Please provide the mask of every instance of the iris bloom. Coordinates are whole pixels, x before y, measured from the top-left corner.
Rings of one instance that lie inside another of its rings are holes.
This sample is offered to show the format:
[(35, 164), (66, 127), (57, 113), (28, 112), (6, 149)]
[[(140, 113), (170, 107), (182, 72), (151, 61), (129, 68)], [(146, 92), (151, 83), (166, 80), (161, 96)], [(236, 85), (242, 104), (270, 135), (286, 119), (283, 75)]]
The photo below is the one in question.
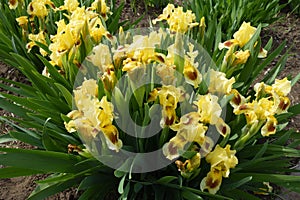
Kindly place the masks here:
[(196, 18), (195, 14), (194, 14), (189, 10), (188, 10), (185, 12), (183, 12), (183, 7), (179, 7), (175, 8), (176, 7), (172, 4), (168, 4), (166, 8), (164, 8), (163, 13), (164, 14), (159, 15), (157, 19), (153, 20), (153, 24), (155, 24), (159, 21), (161, 21), (166, 20), (169, 25), (171, 31), (176, 32), (184, 33), (188, 31), (191, 28), (195, 26), (198, 26), (199, 23), (195, 22)]
[(19, 0), (9, 0), (8, 2), (10, 10), (11, 9), (16, 9), (17, 8), (19, 4)]
[(205, 134), (207, 130), (207, 126), (200, 122), (200, 117), (198, 113), (196, 112), (191, 112), (189, 113), (184, 115), (180, 118), (180, 122), (169, 127), (174, 131), (177, 131), (177, 135), (181, 135), (186, 141), (191, 142), (195, 142), (199, 144), (200, 146), (204, 144), (205, 138)]
[(215, 124), (219, 121), (218, 120), (220, 117), (222, 110), (219, 104), (218, 103), (218, 97), (209, 93), (206, 95), (199, 95), (197, 101), (196, 101), (193, 103), (197, 106), (199, 115), (200, 115), (200, 121), (202, 121), (204, 123)]
[(125, 48), (126, 54), (127, 57), (140, 62), (147, 64), (151, 62), (156, 56), (155, 50), (155, 46), (160, 44), (162, 36), (164, 35), (160, 32), (156, 32), (154, 31), (149, 34), (149, 36), (137, 35), (133, 37), (133, 41), (130, 45)]
[(76, 0), (64, 0), (64, 5), (60, 6), (59, 9), (60, 10), (66, 10), (71, 13), (72, 12), (77, 9), (78, 5), (79, 7), (79, 2)]
[[(43, 31), (42, 31), (37, 34), (30, 34), (28, 35), (28, 39), (31, 40), (29, 43), (27, 43), (26, 47), (28, 50), (29, 53), (34, 46), (39, 46), (35, 43), (38, 42), (46, 45), (46, 41), (45, 36)], [(40, 48), (38, 49), (40, 49), (40, 53), (44, 56), (48, 55), (47, 54), (47, 53), (44, 49)]]
[(156, 68), (156, 74), (160, 77), (162, 81), (161, 81), (163, 85), (175, 85), (176, 81), (177, 81), (177, 77), (175, 76), (176, 70), (176, 66), (174, 65), (159, 64)]
[(209, 173), (207, 175), (201, 182), (200, 187), (202, 191), (206, 189), (210, 192), (209, 193), (215, 194), (219, 189), (222, 181), (222, 177), (226, 177), (225, 178), (229, 177), (231, 167), (232, 168), (236, 168), (234, 167), (238, 164), (238, 160), (235, 155), (236, 151), (234, 150), (230, 150), (231, 146), (227, 144), (225, 148), (223, 148), (218, 145), (215, 147), (214, 151), (210, 152), (206, 157), (206, 161), (211, 164), (211, 169)]
[(236, 150), (230, 150), (231, 147), (228, 143), (225, 148), (223, 148), (218, 145), (216, 145), (215, 149), (206, 156), (206, 161), (211, 164), (211, 169), (217, 167), (221, 167), (222, 176), (224, 177), (228, 177), (230, 173), (230, 168), (234, 168), (238, 163), (238, 160), (236, 156), (235, 157)]
[(201, 157), (200, 153), (197, 152), (192, 158), (187, 160), (183, 163), (182, 161), (178, 160), (174, 163), (176, 164), (178, 169), (181, 173), (182, 176), (188, 178), (198, 169), (200, 165)]
[(241, 51), (237, 51), (234, 53), (234, 57), (235, 57), (232, 65), (234, 66), (240, 64), (245, 64), (247, 61), (250, 55), (250, 51), (248, 50), (244, 51), (240, 50)]
[(209, 74), (210, 79), (209, 80), (209, 85), (208, 89), (210, 93), (228, 94), (231, 92), (232, 88), (232, 86), (235, 82), (235, 78), (233, 76), (231, 79), (227, 79), (225, 73), (216, 71), (212, 69), (210, 69)]
[(47, 16), (48, 14), (48, 10), (46, 6), (48, 5), (49, 6), (54, 9), (55, 9), (55, 7), (54, 3), (50, 0), (32, 0), (28, 5), (27, 9), (27, 13), (30, 15), (31, 15), (35, 16), (39, 18), (43, 18)]
[(222, 181), (222, 174), (220, 170), (216, 168), (214, 168), (209, 172), (205, 178), (203, 178), (200, 184), (200, 188), (202, 191), (207, 190), (208, 190), (208, 192), (212, 194), (216, 194), (217, 192), (220, 188)]
[[(198, 113), (196, 112), (191, 112), (189, 113), (184, 115), (180, 118), (180, 122), (176, 124), (171, 125), (170, 127), (172, 130), (177, 132), (176, 136), (175, 136), (167, 143), (163, 146), (163, 152), (166, 157), (171, 160), (179, 157), (181, 152), (183, 152), (186, 145), (190, 144), (194, 142), (198, 143), (200, 146), (204, 144), (206, 139), (205, 138), (205, 134), (207, 130), (207, 128), (204, 124), (199, 121), (200, 117)], [(200, 165), (200, 160), (199, 163)]]
[[(228, 40), (223, 43), (219, 43), (218, 49), (219, 48), (221, 51), (224, 47), (225, 48), (229, 49), (230, 47), (238, 45), (241, 48), (245, 46), (249, 41), (255, 33), (257, 29), (256, 28), (251, 26), (249, 21), (248, 23), (244, 22), (243, 22), (243, 23), (237, 32), (234, 33), (233, 38), (235, 39), (232, 39)], [(258, 53), (258, 58), (264, 58), (267, 56), (267, 52), (265, 49), (261, 48), (259, 54)]]
[(232, 95), (233, 93), (233, 97), (230, 102), (231, 106), (235, 109), (236, 109), (241, 105), (245, 104), (247, 101), (247, 99), (239, 93), (236, 89), (232, 89), (231, 92)]
[(175, 109), (176, 110), (178, 102), (184, 101), (183, 100), (183, 89), (179, 88), (174, 87), (176, 86), (169, 85), (167, 86), (162, 86), (162, 88), (158, 91), (158, 95), (160, 103), (161, 106), (162, 104), (162, 115), (161, 126), (164, 127), (165, 125), (169, 126), (174, 124), (177, 119), (176, 113)]
[(94, 47), (91, 54), (87, 58), (87, 60), (93, 63), (93, 65), (94, 65), (99, 68), (102, 73), (106, 72), (109, 66), (111, 66), (112, 62), (112, 60), (110, 50), (108, 46), (104, 44), (100, 43), (100, 44)]
[(52, 42), (49, 46), (49, 50), (52, 52), (50, 56), (50, 58), (55, 65), (61, 66), (61, 57), (71, 49), (78, 40), (79, 36), (75, 34), (70, 24), (65, 24), (65, 20), (61, 20), (57, 22), (56, 21), (57, 27), (57, 34), (53, 36), (51, 36), (51, 40)]
[(198, 87), (202, 80), (202, 76), (198, 69), (198, 63), (195, 63), (195, 60), (198, 55), (198, 51), (193, 51), (194, 46), (191, 44), (189, 44), (189, 52), (187, 52), (188, 56), (185, 56), (185, 60), (183, 72), (186, 82), (194, 86), (194, 88), (198, 88)]
[(286, 96), (290, 93), (291, 89), (291, 81), (289, 81), (285, 76), (285, 78), (281, 80), (277, 79), (275, 79), (275, 83), (273, 84), (272, 85), (273, 90), (280, 96)]
[(102, 23), (101, 19), (97, 17), (96, 17), (92, 19), (91, 20), (89, 24), (89, 32), (92, 38), (94, 39), (95, 43), (99, 43), (101, 40), (103, 36), (105, 36), (110, 39), (110, 35), (108, 31), (105, 28)]
[(235, 32), (233, 36), (235, 38), (230, 40), (229, 40), (219, 44), (219, 48), (220, 50), (224, 48), (230, 49), (229, 48), (233, 45), (239, 45), (241, 48), (249, 41), (256, 31), (256, 28), (251, 26), (250, 23), (243, 22), (243, 23), (237, 32)]
[(175, 159), (179, 157), (181, 152), (183, 151), (186, 144), (188, 144), (188, 141), (181, 135), (177, 135), (171, 139), (170, 140), (168, 143), (164, 144), (163, 149), (163, 153), (166, 157), (167, 159), (171, 160)]
[(237, 42), (240, 47), (243, 47), (249, 41), (256, 31), (256, 28), (251, 26), (249, 21), (248, 23), (244, 22), (243, 22), (243, 23), (237, 32), (235, 32), (233, 36), (234, 38)]
[(114, 150), (118, 152), (122, 146), (122, 142), (119, 138), (119, 133), (117, 128), (112, 124), (114, 116), (113, 113), (114, 108), (112, 103), (108, 102), (105, 95), (99, 102), (98, 97), (98, 86), (95, 80), (90, 79), (83, 82), (82, 86), (78, 87), (74, 92), (74, 98), (76, 106), (78, 110), (71, 111), (68, 115), (71, 119), (68, 123), (64, 123), (66, 128), (69, 132), (73, 132), (76, 130), (82, 135), (84, 139), (89, 141), (95, 137), (99, 134), (103, 134), (106, 143), (109, 149)]
[(28, 17), (26, 16), (23, 16), (16, 18), (16, 22), (17, 21), (19, 26), (23, 27), (27, 26), (28, 22)]
[(269, 116), (271, 117), (267, 117), (267, 120), (264, 126), (262, 127), (261, 132), (262, 136), (267, 137), (265, 136), (269, 136), (276, 133), (277, 119), (273, 116)]
[(92, 4), (91, 6), (92, 10), (96, 10), (103, 18), (105, 20), (109, 19), (108, 18), (107, 14), (110, 13), (110, 9), (109, 8), (106, 4), (106, 1), (104, 0), (95, 0)]

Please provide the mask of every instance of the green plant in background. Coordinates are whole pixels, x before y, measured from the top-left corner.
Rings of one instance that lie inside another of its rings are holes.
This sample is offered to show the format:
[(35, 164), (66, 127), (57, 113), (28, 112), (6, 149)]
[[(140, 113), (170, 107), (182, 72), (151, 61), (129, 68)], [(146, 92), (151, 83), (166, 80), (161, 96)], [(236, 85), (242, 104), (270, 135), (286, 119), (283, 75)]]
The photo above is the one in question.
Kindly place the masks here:
[(300, 1), (298, 0), (293, 0), (289, 1), (289, 6), (293, 14), (294, 11), (296, 13), (294, 14), (300, 15)]
[[(204, 46), (209, 52), (213, 53), (217, 48), (218, 43), (222, 40), (226, 40), (232, 36), (235, 30), (237, 30), (243, 21), (250, 22), (253, 26), (257, 26), (260, 24), (264, 27), (270, 24), (279, 19), (278, 15), (280, 11), (287, 4), (279, 4), (279, 0), (265, 1), (250, 1), (242, 0), (244, 1), (234, 0), (211, 0), (213, 1), (205, 0), (191, 0), (187, 1), (184, 1), (184, 5), (185, 9), (188, 9), (195, 13), (198, 22), (203, 17), (205, 18), (207, 29), (204, 39), (210, 42), (205, 42)], [(200, 27), (194, 30), (194, 38), (197, 39), (197, 33), (202, 31)], [(215, 38), (215, 41), (211, 39), (211, 38)]]
[[(110, 19), (109, 10), (103, 4), (94, 11), (83, 9), (82, 5), (72, 1), (76, 5), (69, 15), (65, 12), (64, 21), (57, 17), (57, 29), (51, 35), (45, 32), (46, 44), (32, 40), (36, 46), (36, 56), (43, 64), (38, 66), (28, 57), (3, 45), (0, 50), (6, 53), (5, 61), (20, 70), (31, 82), (30, 86), (10, 80), (0, 79), (14, 88), (1, 83), (0, 87), (18, 95), (0, 93), (0, 107), (15, 114), (17, 117), (1, 117), (1, 121), (11, 125), (15, 129), (0, 137), (1, 143), (14, 140), (19, 140), (36, 147), (32, 150), (1, 148), (0, 164), (7, 167), (0, 169), (0, 178), (6, 178), (36, 174), (49, 174), (49, 177), (38, 182), (38, 186), (28, 199), (41, 199), (73, 186), (84, 192), (79, 199), (104, 199), (109, 196), (111, 191), (121, 199), (239, 199), (241, 196), (246, 199), (257, 199), (254, 194), (266, 194), (273, 195), (269, 182), (299, 192), (299, 177), (285, 175), (292, 171), (290, 161), (300, 156), (298, 147), (300, 138), (296, 130), (286, 130), (287, 118), (300, 114), (300, 104), (291, 106), (287, 95), (300, 76), (289, 79), (275, 79), (285, 65), (287, 54), (282, 57), (261, 83), (251, 87), (262, 70), (278, 56), (284, 47), (284, 43), (271, 53), (272, 39), (262, 49), (260, 39), (261, 24), (256, 28), (247, 23), (238, 25), (228, 33), (225, 40), (221, 38), (221, 25), (216, 25), (215, 30), (205, 26), (210, 21), (205, 18), (199, 18), (191, 11), (185, 11), (170, 4), (154, 22), (166, 20), (169, 29), (156, 31), (151, 29), (144, 35), (138, 32), (124, 32), (114, 20)], [(205, 57), (204, 51), (191, 42), (194, 37), (204, 47), (214, 46), (213, 60), (216, 64), (201, 62)], [(135, 157), (126, 157), (131, 153), (146, 153), (162, 148), (162, 154), (155, 159), (142, 160)], [(139, 171), (149, 161), (164, 166), (154, 171)], [(136, 134), (142, 135), (158, 127), (162, 128), (152, 137), (136, 137)], [(218, 138), (214, 141), (208, 133), (210, 128), (214, 128)], [(2, 40), (11, 48), (14, 39), (6, 38)], [(67, 1), (56, 6), (71, 9)], [(121, 165), (104, 165), (108, 160)], [(119, 30), (118, 38), (110, 35)], [(157, 125), (150, 126), (156, 118)], [(97, 13), (102, 11), (106, 10), (100, 17)], [(111, 29), (106, 25), (109, 21), (112, 25)], [(134, 126), (130, 127), (130, 120), (134, 121)], [(38, 71), (45, 67), (44, 74)], [(216, 36), (211, 32), (218, 29)], [(162, 165), (165, 161), (170, 165)], [(193, 34), (199, 29), (198, 35)], [(18, 34), (23, 34), (20, 28)]]

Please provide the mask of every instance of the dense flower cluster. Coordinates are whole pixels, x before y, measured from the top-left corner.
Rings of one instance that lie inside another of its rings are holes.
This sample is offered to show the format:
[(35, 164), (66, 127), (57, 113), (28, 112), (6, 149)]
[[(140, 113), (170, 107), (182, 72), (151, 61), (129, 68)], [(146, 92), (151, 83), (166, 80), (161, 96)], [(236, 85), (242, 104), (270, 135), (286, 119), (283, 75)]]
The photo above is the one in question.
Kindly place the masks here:
[(290, 101), (287, 96), (291, 90), (291, 82), (285, 78), (281, 80), (276, 79), (274, 84), (270, 86), (263, 83), (258, 83), (254, 86), (255, 94), (256, 98), (252, 101), (250, 101), (241, 95), (236, 91), (233, 100), (232, 98), (231, 104), (234, 108), (233, 112), (237, 115), (244, 114), (246, 118), (248, 125), (253, 126), (258, 128), (263, 125), (261, 132), (262, 136), (268, 136), (276, 133), (276, 129), (277, 121), (275, 117), (276, 114), (280, 114), (286, 112), (290, 105)]
[[(153, 23), (166, 20), (168, 24), (168, 30), (151, 31), (148, 35), (125, 33), (121, 26), (118, 37), (112, 37), (107, 30), (104, 22), (111, 13), (104, 0), (95, 0), (90, 7), (79, 7), (80, 3), (76, 0), (65, 0), (63, 5), (56, 8), (51, 0), (32, 0), (27, 7), (28, 16), (21, 16), (16, 19), (23, 32), (23, 36), (28, 40), (26, 47), (31, 52), (34, 46), (39, 46), (40, 54), (49, 59), (49, 63), (56, 67), (61, 73), (65, 71), (64, 61), (71, 62), (83, 71), (87, 70), (85, 65), (94, 67), (98, 80), (86, 76), (80, 86), (74, 89), (74, 106), (72, 111), (67, 114), (68, 119), (64, 123), (66, 130), (70, 133), (78, 132), (83, 141), (91, 141), (100, 137), (110, 150), (119, 153), (123, 147), (131, 147), (122, 136), (122, 132), (116, 123), (116, 119), (121, 116), (112, 102), (113, 91), (118, 87), (118, 81), (125, 76), (127, 81), (122, 91), (133, 91), (133, 100), (127, 101), (139, 106), (130, 107), (132, 113), (141, 113), (148, 117), (146, 112), (152, 109), (158, 103), (161, 109), (159, 113), (159, 126), (166, 132), (160, 131), (159, 135), (163, 154), (167, 160), (174, 161), (179, 171), (184, 178), (191, 179), (198, 175), (202, 167), (203, 160), (210, 167), (207, 174), (201, 177), (198, 184), (201, 190), (215, 195), (220, 188), (223, 178), (229, 178), (231, 168), (235, 168), (239, 161), (236, 153), (251, 137), (260, 132), (262, 137), (266, 137), (276, 133), (278, 123), (276, 116), (287, 111), (290, 105), (288, 95), (291, 90), (291, 82), (285, 78), (280, 80), (276, 79), (274, 84), (257, 83), (254, 87), (255, 96), (243, 96), (235, 87), (238, 77), (231, 76), (236, 69), (247, 63), (252, 53), (251, 48), (245, 49), (258, 29), (244, 22), (238, 31), (234, 33), (232, 39), (219, 44), (219, 50), (227, 49), (225, 56), (220, 59), (221, 66), (212, 67), (207, 69), (201, 61), (202, 53), (189, 41), (184, 38), (185, 34), (194, 27), (198, 26), (203, 35), (206, 27), (204, 17), (198, 24), (195, 14), (188, 10), (184, 12), (182, 8), (169, 4)], [(233, 128), (229, 122), (225, 120), (223, 115), (228, 101), (232, 107), (233, 115), (246, 117), (240, 134), (232, 133)], [(43, 25), (50, 12), (60, 12), (63, 16), (55, 23), (57, 27), (56, 34), (49, 36)], [(148, 77), (157, 78), (159, 82), (151, 83), (150, 87), (134, 84)], [(9, 6), (12, 10), (24, 5), (22, 0), (9, 0)], [(79, 63), (80, 58), (87, 55), (81, 55), (81, 49), (92, 51), (86, 58), (86, 63)], [(257, 58), (263, 58), (267, 57), (267, 51), (261, 48)], [(35, 19), (41, 22), (40, 27), (36, 28), (32, 24)], [(213, 130), (218, 139), (213, 139), (208, 130)], [(253, 47), (258, 47), (258, 42), (254, 40)], [(187, 156), (182, 156), (187, 150), (191, 154)], [(41, 45), (45, 45), (48, 49), (42, 48)], [(137, 90), (143, 91), (136, 95)]]
[[(103, 36), (110, 37), (110, 35), (103, 24), (102, 20), (108, 20), (108, 14), (112, 14), (111, 13), (104, 0), (100, 0), (94, 1), (90, 7), (80, 7), (78, 0), (65, 0), (63, 5), (57, 8), (55, 7), (54, 3), (50, 0), (36, 1), (34, 0), (29, 3), (27, 10), (28, 16), (21, 16), (16, 19), (23, 31), (23, 35), (28, 38), (29, 41), (26, 47), (30, 52), (34, 46), (40, 47), (40, 53), (44, 56), (49, 56), (51, 60), (50, 64), (59, 66), (64, 71), (62, 64), (63, 56), (75, 57), (75, 64), (80, 56), (79, 48), (82, 44), (82, 40), (85, 40), (90, 37), (93, 42), (97, 44), (100, 42)], [(55, 35), (48, 35), (44, 25), (45, 19), (50, 13), (61, 12), (63, 18), (55, 22), (57, 31)], [(50, 52), (50, 56), (38, 43), (48, 46)], [(39, 27), (36, 27), (34, 23), (35, 17), (39, 19)], [(10, 3), (11, 8), (15, 7)], [(31, 33), (27, 32), (31, 29)]]
[[(232, 150), (228, 143), (224, 148), (215, 142), (207, 133), (212, 126), (224, 138), (228, 138), (231, 132), (231, 128), (224, 121), (221, 117), (222, 113), (221, 98), (231, 98), (230, 103), (234, 109), (233, 113), (237, 115), (244, 114), (247, 121), (247, 126), (256, 126), (255, 133), (261, 128), (261, 135), (268, 136), (275, 133), (277, 123), (275, 115), (286, 111), (290, 104), (287, 94), (289, 93), (291, 85), (287, 79), (278, 80), (271, 86), (261, 83), (255, 84), (256, 99), (252, 101), (250, 96), (246, 98), (233, 88), (235, 77), (227, 78), (225, 73), (212, 69), (204, 73), (200, 73), (197, 60), (199, 53), (191, 43), (180, 45), (183, 40), (179, 34), (168, 33), (170, 37), (174, 42), (166, 47), (165, 53), (158, 52), (160, 45), (164, 44), (167, 32), (161, 30), (152, 32), (148, 35), (135, 35), (131, 38), (120, 29), (119, 46), (110, 46), (101, 43), (93, 48), (92, 53), (87, 59), (100, 71), (98, 75), (108, 93), (112, 92), (118, 80), (116, 75), (119, 70), (133, 83), (145, 77), (149, 70), (160, 79), (161, 86), (154, 87), (147, 98), (147, 103), (157, 102), (162, 106), (160, 124), (161, 128), (168, 128), (174, 133), (167, 142), (163, 144), (163, 153), (167, 159), (174, 160), (183, 177), (190, 178), (198, 173), (200, 169), (202, 156), (210, 164), (211, 168), (206, 177), (202, 179), (200, 186), (201, 190), (214, 194), (219, 190), (223, 178), (229, 177), (230, 170), (238, 164), (238, 159), (235, 155), (236, 150)], [(94, 83), (89, 87), (96, 91), (96, 82), (92, 80), (86, 80), (81, 87), (74, 90), (77, 110), (72, 111), (68, 115), (72, 120), (65, 125), (69, 132), (77, 130), (84, 137), (89, 138), (101, 133), (106, 137), (107, 146), (112, 150), (118, 151), (122, 146), (121, 138), (119, 139), (117, 126), (112, 125), (114, 113), (112, 105), (105, 96), (99, 101), (96, 94), (84, 86), (90, 83)], [(249, 23), (243, 23), (239, 31), (234, 34), (234, 39), (221, 44), (219, 48), (230, 48), (225, 56), (225, 60), (229, 58), (229, 51), (235, 57), (231, 65), (245, 64), (250, 54), (250, 50), (232, 52), (237, 46), (242, 47), (249, 41), (255, 32), (257, 28), (251, 27)], [(170, 26), (170, 30), (176, 32), (185, 32), (196, 23), (192, 23), (194, 17), (189, 11), (185, 14), (178, 8), (168, 5), (164, 12), (156, 21), (167, 20)], [(207, 87), (206, 94), (196, 94), (191, 96), (183, 85), (188, 83), (195, 91), (204, 80)], [(193, 102), (191, 109), (178, 115), (182, 102)], [(187, 150), (194, 153), (192, 157), (183, 160), (179, 157)], [(249, 132), (244, 132), (238, 141), (249, 139)], [(177, 64), (178, 57), (182, 58), (181, 66)], [(184, 27), (176, 27), (177, 24), (184, 24)], [(245, 131), (252, 130), (251, 128), (244, 128)], [(179, 74), (184, 78), (183, 83), (181, 79)], [(143, 101), (137, 103), (143, 106)], [(130, 83), (128, 87), (134, 86)]]

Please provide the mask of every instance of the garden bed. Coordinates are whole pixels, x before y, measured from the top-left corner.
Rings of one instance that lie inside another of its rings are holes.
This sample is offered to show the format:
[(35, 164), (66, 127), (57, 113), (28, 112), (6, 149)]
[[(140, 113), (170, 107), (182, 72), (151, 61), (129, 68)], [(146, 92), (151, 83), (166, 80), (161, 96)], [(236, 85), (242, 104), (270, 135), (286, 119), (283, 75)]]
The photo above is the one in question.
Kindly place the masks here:
[[(282, 12), (282, 19), (265, 29), (261, 34), (263, 40), (267, 40), (271, 36), (274, 38), (275, 46), (281, 44), (283, 40), (287, 40), (286, 50), (291, 47), (290, 55), (287, 61), (286, 67), (280, 76), (282, 78), (288, 75), (296, 76), (300, 71), (300, 23), (299, 16)], [(15, 178), (5, 179), (0, 179), (0, 199), (6, 199), (4, 200), (15, 199), (17, 200), (22, 199), (26, 199), (36, 186), (35, 181), (40, 180), (46, 177), (45, 175), (39, 175), (37, 176), (32, 176)], [(15, 69), (13, 69), (2, 63), (0, 63), (0, 77), (11, 79), (20, 82), (26, 83), (26, 79)], [(75, 188), (71, 190), (67, 190), (48, 199), (78, 199)], [(297, 82), (290, 94), (290, 97), (292, 105), (300, 102), (300, 83)], [(127, 13), (124, 18), (130, 18), (133, 14), (138, 18), (144, 11), (142, 8), (134, 13), (127, 4), (123, 12)], [(299, 115), (291, 119), (290, 128), (294, 128), (300, 131), (300, 117)], [(5, 144), (5, 145), (16, 148), (35, 148), (19, 142), (13, 142)], [(150, 17), (153, 19), (152, 15), (147, 16), (140, 22), (141, 26), (147, 25), (147, 22)], [(4, 124), (1, 124), (1, 128), (0, 132), (6, 133), (10, 128)], [(298, 194), (292, 194), (285, 196), (288, 199), (293, 199), (300, 198)], [(11, 115), (7, 111), (0, 110), (0, 116)], [(155, 11), (158, 15), (161, 11)], [(151, 7), (149, 13), (152, 13)]]

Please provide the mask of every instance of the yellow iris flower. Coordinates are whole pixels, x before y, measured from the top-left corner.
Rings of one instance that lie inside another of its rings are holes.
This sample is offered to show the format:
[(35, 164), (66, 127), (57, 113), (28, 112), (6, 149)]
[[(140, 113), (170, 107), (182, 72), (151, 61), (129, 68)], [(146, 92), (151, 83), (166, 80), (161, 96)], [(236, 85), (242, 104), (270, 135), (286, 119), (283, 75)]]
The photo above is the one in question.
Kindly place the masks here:
[(220, 167), (222, 174), (223, 177), (228, 177), (230, 173), (230, 168), (234, 168), (238, 163), (238, 160), (236, 156), (235, 157), (236, 150), (230, 150), (231, 147), (228, 143), (225, 148), (223, 148), (218, 145), (216, 145), (215, 149), (206, 156), (206, 161), (211, 164), (211, 169), (215, 168), (216, 167)]
[(264, 126), (262, 127), (261, 132), (262, 136), (266, 137), (276, 133), (277, 119), (273, 116), (269, 116), (271, 117), (267, 117), (267, 120)]
[(10, 0), (8, 1), (9, 5), (9, 8), (12, 9), (16, 9), (18, 6), (18, 0)]
[(204, 123), (215, 124), (217, 123), (220, 117), (222, 110), (219, 104), (218, 103), (218, 97), (209, 93), (206, 95), (200, 95), (198, 96), (198, 100), (193, 103), (197, 106), (199, 115), (200, 115), (200, 121)]
[(19, 26), (23, 27), (27, 25), (28, 23), (28, 16), (22, 16), (17, 18), (16, 17), (16, 21), (17, 21)]
[(231, 79), (227, 79), (225, 73), (216, 71), (212, 69), (210, 69), (209, 72), (209, 77), (210, 77), (209, 81), (209, 85), (208, 89), (210, 93), (225, 94), (229, 94), (231, 91), (232, 90), (232, 86), (235, 82), (235, 78), (233, 76)]
[(205, 134), (208, 128), (204, 124), (200, 122), (200, 117), (198, 113), (196, 112), (191, 112), (189, 113), (184, 115), (180, 118), (180, 122), (169, 127), (174, 131), (177, 131), (177, 135), (181, 135), (186, 141), (191, 142), (195, 142), (199, 144), (200, 146), (204, 144), (205, 140)]
[(180, 155), (180, 151), (184, 150), (185, 145), (189, 142), (181, 135), (177, 135), (171, 139), (170, 140), (168, 143), (164, 144), (163, 149), (163, 153), (166, 157), (167, 159), (172, 160), (178, 158)]
[(245, 64), (247, 61), (250, 55), (250, 51), (248, 50), (246, 50), (244, 51), (241, 50), (234, 53), (234, 60), (232, 65), (234, 66), (240, 64)]
[(273, 90), (280, 96), (286, 96), (290, 93), (291, 89), (291, 81), (289, 81), (285, 76), (285, 78), (281, 80), (277, 79), (275, 79), (275, 83), (273, 84), (272, 85)]
[(183, 163), (183, 162), (179, 160), (175, 161), (175, 165), (176, 164), (178, 169), (181, 173), (182, 176), (186, 178), (189, 178), (193, 173), (195, 171), (199, 168), (201, 159), (201, 156), (199, 152), (197, 152), (192, 158), (187, 160)]
[(206, 177), (202, 179), (201, 183), (200, 184), (200, 188), (202, 191), (207, 190), (208, 190), (208, 192), (212, 194), (216, 194), (217, 192), (220, 188), (222, 181), (222, 174), (220, 170), (214, 168), (209, 172), (208, 173)]
[(106, 72), (111, 65), (112, 64), (112, 60), (110, 50), (108, 46), (104, 44), (100, 43), (100, 44), (94, 47), (91, 54), (87, 58), (87, 60), (93, 63), (93, 65), (94, 65), (99, 68), (102, 73)]
[[(249, 41), (255, 33), (257, 29), (256, 28), (251, 26), (249, 21), (248, 23), (244, 22), (243, 22), (241, 26), (238, 31), (234, 33), (233, 38), (235, 39), (231, 39), (219, 44), (218, 48), (221, 50), (224, 48), (230, 49), (231, 47), (239, 45), (238, 46), (241, 48), (245, 46)], [(261, 48), (259, 54), (258, 53), (258, 58), (264, 58), (267, 56), (267, 52), (265, 49)], [(246, 61), (246, 57), (248, 53), (244, 53), (244, 55), (242, 55), (243, 61)]]
[(185, 59), (184, 69), (183, 72), (186, 82), (194, 86), (194, 88), (198, 88), (198, 87), (202, 80), (202, 76), (198, 69), (197, 70), (197, 65), (195, 66), (187, 56)]
[(201, 181), (200, 186), (200, 187), (203, 192), (206, 188), (207, 189), (209, 193), (214, 194), (218, 191), (221, 185), (222, 181), (222, 177), (226, 177), (225, 178), (229, 177), (231, 167), (232, 168), (236, 168), (234, 167), (238, 164), (238, 160), (235, 155), (236, 151), (234, 150), (230, 150), (231, 146), (227, 144), (225, 148), (223, 148), (218, 145), (215, 147), (214, 151), (210, 152), (206, 157), (206, 161), (211, 164), (211, 169), (210, 171), (205, 178)]
[(109, 8), (106, 4), (106, 1), (104, 0), (96, 0), (92, 3), (91, 8), (92, 10), (96, 10), (104, 19), (105, 20), (109, 19), (108, 18), (107, 14), (110, 13), (110, 9)]
[(249, 21), (248, 23), (244, 22), (243, 22), (241, 26), (237, 32), (235, 32), (233, 36), (234, 38), (237, 42), (240, 47), (243, 47), (249, 41), (256, 31), (256, 28), (251, 26)]
[[(26, 49), (27, 47), (29, 53), (31, 50), (34, 46), (38, 46), (36, 42), (38, 42), (46, 45), (46, 41), (45, 36), (43, 31), (42, 31), (37, 34), (30, 34), (28, 35), (28, 39), (31, 40), (30, 42), (26, 44)], [(40, 48), (39, 47), (40, 53), (44, 56), (46, 56), (48, 54), (44, 49)]]
[(178, 102), (181, 101), (182, 101), (182, 94), (183, 90), (180, 88), (176, 88), (175, 86), (169, 85), (168, 86), (164, 86), (158, 91), (158, 95), (160, 102), (160, 106), (161, 104), (163, 108), (162, 111), (162, 115), (161, 126), (164, 127), (165, 125), (169, 126), (173, 124), (174, 124), (177, 119), (176, 113), (175, 111), (177, 107)]
[(184, 32), (186, 32), (193, 27), (198, 26), (199, 23), (195, 22), (196, 18), (195, 14), (192, 13), (192, 11), (188, 10), (185, 12), (183, 11), (183, 7), (179, 7), (175, 8), (176, 7), (172, 4), (168, 4), (166, 8), (164, 8), (163, 13), (164, 14), (159, 15), (157, 19), (153, 20), (153, 24), (155, 24), (159, 21), (161, 21), (166, 20), (169, 25), (170, 30), (174, 32), (186, 33)]
[(85, 80), (81, 86), (74, 90), (74, 99), (78, 110), (74, 110), (70, 112), (67, 116), (72, 119), (67, 123), (65, 123), (65, 127), (69, 132), (73, 132), (77, 130), (82, 135), (85, 140), (90, 140), (95, 137), (101, 133), (105, 136), (105, 141), (109, 149), (114, 150), (118, 152), (122, 146), (122, 142), (119, 138), (119, 133), (117, 128), (112, 124), (114, 116), (113, 113), (114, 108), (112, 103), (108, 102), (106, 95), (99, 101), (97, 97), (98, 95), (98, 86), (96, 81), (92, 79), (88, 80)]
[(79, 2), (76, 0), (64, 0), (64, 5), (60, 6), (59, 9), (60, 10), (66, 10), (71, 13), (72, 12), (77, 9), (78, 5), (79, 7)]
[(161, 79), (161, 83), (164, 85), (175, 85), (176, 81), (177, 81), (177, 77), (175, 76), (176, 71), (176, 67), (177, 66), (173, 65), (160, 64), (156, 66), (156, 73)]
[(27, 13), (30, 15), (35, 16), (39, 18), (43, 18), (47, 16), (48, 14), (48, 10), (46, 6), (48, 5), (49, 6), (54, 9), (55, 9), (55, 7), (54, 3), (50, 0), (32, 0), (28, 5), (27, 9)]

